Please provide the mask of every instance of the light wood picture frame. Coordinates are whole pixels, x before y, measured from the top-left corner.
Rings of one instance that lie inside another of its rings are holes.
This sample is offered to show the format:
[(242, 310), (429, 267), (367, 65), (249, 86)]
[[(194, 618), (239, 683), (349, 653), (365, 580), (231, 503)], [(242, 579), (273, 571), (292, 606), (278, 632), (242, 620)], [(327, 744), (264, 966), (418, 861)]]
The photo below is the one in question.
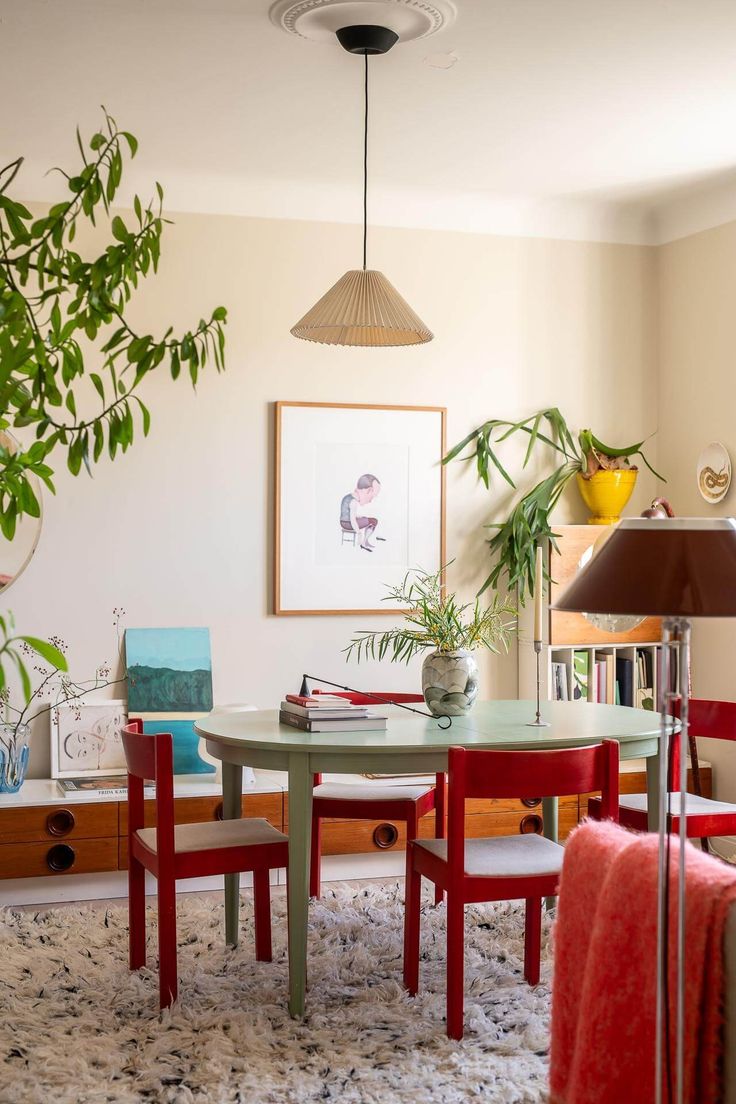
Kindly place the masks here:
[(377, 614), (396, 615), (401, 609), (384, 601), (387, 585), (399, 584), (409, 570), (438, 571), (445, 563), (446, 479), (442, 460), (446, 450), (446, 408), (438, 407), (280, 401), (275, 403), (275, 465), (273, 611), (278, 616), (311, 616)]

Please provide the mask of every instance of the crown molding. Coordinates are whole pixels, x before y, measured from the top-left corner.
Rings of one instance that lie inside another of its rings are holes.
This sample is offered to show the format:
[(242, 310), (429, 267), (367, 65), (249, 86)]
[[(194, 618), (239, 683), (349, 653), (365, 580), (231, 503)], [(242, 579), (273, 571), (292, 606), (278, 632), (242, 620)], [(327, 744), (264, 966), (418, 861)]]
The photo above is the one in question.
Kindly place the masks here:
[[(489, 235), (646, 245), (653, 243), (650, 213), (635, 205), (582, 200), (542, 200), (531, 198), (498, 196), (468, 192), (446, 193), (374, 186), (369, 213), (369, 226), (433, 230)], [(206, 174), (173, 173), (167, 173), (164, 202), (166, 212), (243, 216), (279, 220), (355, 224), (361, 220), (354, 189), (319, 180), (269, 180)], [(66, 197), (63, 181), (28, 161), (24, 166), (22, 192), (25, 201), (54, 202)], [(155, 172), (137, 163), (126, 170), (126, 178), (116, 198), (116, 206), (131, 206), (135, 192), (143, 199), (150, 195)]]
[(736, 173), (728, 175), (709, 187), (696, 188), (658, 203), (652, 213), (653, 245), (663, 245), (699, 233), (736, 220)]

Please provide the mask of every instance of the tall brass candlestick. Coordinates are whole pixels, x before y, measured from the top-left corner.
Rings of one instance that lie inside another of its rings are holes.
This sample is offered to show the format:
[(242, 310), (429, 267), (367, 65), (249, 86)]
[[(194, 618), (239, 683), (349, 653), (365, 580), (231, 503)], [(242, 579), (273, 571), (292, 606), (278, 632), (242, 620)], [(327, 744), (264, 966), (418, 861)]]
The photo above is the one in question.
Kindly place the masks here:
[(536, 546), (534, 602), (534, 650), (536, 654), (536, 716), (534, 721), (528, 723), (529, 726), (542, 727), (549, 727), (549, 722), (541, 721), (540, 692), (540, 662), (543, 640), (543, 589), (544, 585), (543, 562), (543, 551), (541, 545)]

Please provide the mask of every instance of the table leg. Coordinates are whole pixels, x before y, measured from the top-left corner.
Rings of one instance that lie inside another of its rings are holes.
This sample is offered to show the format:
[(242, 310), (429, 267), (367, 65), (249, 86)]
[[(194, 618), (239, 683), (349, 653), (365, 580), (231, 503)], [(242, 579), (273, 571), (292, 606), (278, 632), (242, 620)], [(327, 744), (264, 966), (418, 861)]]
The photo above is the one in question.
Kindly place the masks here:
[[(243, 767), (223, 760), (222, 769), (223, 801), (223, 819), (235, 819), (241, 817), (242, 776)], [(225, 926), (226, 944), (233, 946), (237, 946), (239, 934), (240, 873), (225, 874)]]
[[(542, 799), (543, 823), (543, 831), (546, 838), (554, 842), (558, 842), (558, 797), (548, 797)], [(556, 906), (556, 897), (548, 897), (546, 900), (546, 907), (548, 911)]]
[(648, 823), (648, 832), (658, 832), (659, 786), (660, 770), (659, 753), (646, 757), (646, 772)]
[(306, 754), (294, 753), (289, 756), (289, 854), (288, 887), (289, 983), (290, 987), (289, 1010), (292, 1017), (299, 1018), (303, 1016), (305, 1007), (310, 856), (313, 782)]

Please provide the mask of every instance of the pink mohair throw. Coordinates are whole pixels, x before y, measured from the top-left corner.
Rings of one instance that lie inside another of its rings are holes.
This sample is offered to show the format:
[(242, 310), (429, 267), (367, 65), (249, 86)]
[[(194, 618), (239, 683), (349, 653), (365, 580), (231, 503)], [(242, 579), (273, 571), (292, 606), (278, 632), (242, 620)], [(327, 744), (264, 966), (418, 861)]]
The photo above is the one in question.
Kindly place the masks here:
[[(566, 847), (561, 880), (555, 938), (550, 1085), (552, 1104), (653, 1104), (655, 1079), (657, 876), (658, 836), (632, 834), (609, 822), (588, 822), (572, 833)], [(685, 1101), (689, 1104), (719, 1104), (722, 1098), (723, 937), (728, 908), (736, 901), (736, 870), (688, 845), (686, 855)], [(669, 973), (673, 1067), (676, 996), (676, 907), (679, 841), (671, 838), (670, 946)]]

